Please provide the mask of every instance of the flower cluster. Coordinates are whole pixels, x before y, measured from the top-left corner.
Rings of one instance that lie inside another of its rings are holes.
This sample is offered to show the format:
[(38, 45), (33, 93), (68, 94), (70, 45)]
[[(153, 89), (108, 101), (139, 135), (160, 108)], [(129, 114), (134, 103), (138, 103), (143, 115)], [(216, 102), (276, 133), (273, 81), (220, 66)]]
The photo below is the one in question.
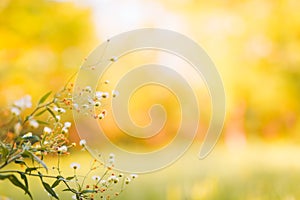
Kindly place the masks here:
[[(124, 175), (123, 173), (119, 173), (113, 170), (114, 154), (110, 154), (108, 163), (105, 164), (104, 161), (99, 158), (99, 160), (94, 159), (91, 163), (87, 172), (85, 172), (85, 175), (79, 175), (80, 170), (81, 166), (79, 163), (74, 162), (70, 164), (70, 168), (74, 170), (73, 176), (69, 177), (70, 183), (69, 181), (70, 187), (72, 184), (73, 191), (72, 199), (87, 199), (91, 200), (96, 199), (104, 199), (109, 200), (118, 197), (124, 190), (128, 184), (136, 178), (137, 178), (137, 174)], [(102, 173), (101, 175), (99, 174), (100, 170)]]
[[(31, 193), (29, 189), (27, 176), (35, 176), (39, 178), (45, 190), (52, 198), (60, 199), (54, 189), (61, 184), (65, 186), (64, 191), (71, 192), (74, 199), (111, 199), (118, 196), (124, 189), (137, 175), (126, 176), (113, 170), (115, 159), (114, 155), (110, 154), (107, 162), (101, 161), (101, 159), (93, 161), (89, 171), (84, 175), (79, 175), (80, 168), (80, 164), (72, 162), (71, 167), (74, 172), (72, 176), (64, 177), (61, 170), (60, 161), (62, 156), (70, 154), (69, 149), (77, 145), (74, 143), (70, 143), (68, 137), (72, 127), (72, 123), (67, 120), (69, 111), (73, 110), (90, 114), (94, 119), (102, 119), (108, 114), (101, 101), (110, 97), (115, 97), (119, 94), (116, 90), (111, 93), (98, 91), (93, 94), (91, 87), (87, 86), (79, 91), (78, 96), (72, 96), (73, 84), (68, 83), (62, 90), (55, 94), (50, 99), (51, 92), (46, 93), (38, 102), (35, 108), (32, 108), (31, 96), (27, 95), (20, 99), (13, 102), (9, 109), (0, 110), (0, 180), (8, 179), (13, 185), (21, 189), (32, 199)], [(57, 175), (50, 175), (48, 167), (44, 161), (45, 157), (50, 154), (57, 157), (57, 165), (53, 168)], [(8, 166), (13, 164), (20, 165), (22, 170), (7, 170)], [(81, 101), (81, 105), (74, 103), (74, 98), (81, 98), (82, 95), (86, 98)], [(87, 142), (84, 139), (78, 143), (84, 150), (87, 146)], [(45, 179), (55, 179), (51, 185)], [(105, 81), (106, 85), (110, 81)], [(16, 176), (20, 176), (21, 180)], [(102, 168), (103, 173), (100, 172)]]

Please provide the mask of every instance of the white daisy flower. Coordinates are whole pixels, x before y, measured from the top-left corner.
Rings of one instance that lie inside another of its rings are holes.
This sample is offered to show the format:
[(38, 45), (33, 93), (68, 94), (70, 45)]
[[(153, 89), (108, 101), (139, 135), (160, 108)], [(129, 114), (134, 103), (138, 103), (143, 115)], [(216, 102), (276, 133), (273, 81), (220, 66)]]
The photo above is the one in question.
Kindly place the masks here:
[(82, 139), (81, 141), (80, 139), (79, 145), (81, 146), (85, 146), (86, 144), (86, 140)]
[(100, 176), (94, 175), (93, 177), (92, 175), (92, 180), (97, 181), (99, 181), (101, 179)]
[(65, 113), (66, 111), (66, 110), (62, 108), (55, 107), (53, 108), (56, 112), (61, 113)]
[(74, 169), (79, 169), (80, 168), (80, 164), (75, 162), (74, 162), (70, 164), (70, 167)]

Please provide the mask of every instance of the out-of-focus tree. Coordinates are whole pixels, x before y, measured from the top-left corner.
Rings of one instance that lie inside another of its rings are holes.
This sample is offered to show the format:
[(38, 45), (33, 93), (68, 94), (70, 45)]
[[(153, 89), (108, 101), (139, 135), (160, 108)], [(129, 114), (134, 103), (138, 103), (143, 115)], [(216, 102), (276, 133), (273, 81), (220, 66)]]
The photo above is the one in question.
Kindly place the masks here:
[[(281, 1), (263, 0), (245, 0), (241, 1), (231, 0), (220, 1), (216, 0), (210, 1), (183, 1), (163, 0), (165, 7), (173, 11), (185, 21), (187, 30), (196, 41), (203, 46), (214, 61), (223, 79), (227, 97), (228, 119), (226, 126), (236, 125), (234, 113), (238, 110), (244, 110), (244, 120), (239, 120), (245, 128), (246, 138), (264, 138), (268, 140), (293, 138), (294, 141), (299, 140), (300, 122), (298, 118), (300, 111), (300, 106), (299, 102), (300, 94), (300, 17), (299, 11), (300, 1), (295, 0)], [(231, 130), (235, 128), (227, 128)]]
[(71, 3), (46, 0), (33, 0), (29, 1), (17, 0), (1, 0), (0, 7), (0, 95), (5, 98), (1, 98), (0, 102), (5, 103), (17, 98), (27, 93), (36, 98), (46, 91), (51, 90), (56, 90), (64, 85), (69, 76), (78, 69), (83, 59), (94, 46), (95, 38), (93, 24), (91, 18), (91, 11), (86, 7), (80, 7)]

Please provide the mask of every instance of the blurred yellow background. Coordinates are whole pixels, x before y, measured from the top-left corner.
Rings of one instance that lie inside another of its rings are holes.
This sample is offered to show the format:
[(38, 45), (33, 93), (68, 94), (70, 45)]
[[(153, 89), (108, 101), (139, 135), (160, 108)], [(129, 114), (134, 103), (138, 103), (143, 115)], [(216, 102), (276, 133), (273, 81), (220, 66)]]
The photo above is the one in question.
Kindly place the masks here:
[[(300, 17), (299, 11), (300, 1), (296, 0), (277, 1), (271, 0), (214, 0), (210, 1), (194, 0), (126, 0), (120, 1), (98, 0), (56, 0), (0, 0), (0, 97), (0, 106), (6, 106), (12, 101), (26, 94), (31, 94), (35, 102), (46, 92), (50, 90), (55, 91), (62, 87), (70, 76), (78, 69), (89, 52), (108, 38), (123, 32), (139, 28), (149, 27), (169, 29), (184, 34), (202, 46), (215, 63), (223, 80), (227, 99), (227, 116), (223, 133), (217, 147), (207, 159), (199, 161), (197, 157), (201, 141), (208, 125), (210, 114), (209, 95), (200, 88), (201, 119), (198, 139), (184, 157), (170, 167), (154, 174), (141, 176), (119, 199), (280, 199), (291, 200), (300, 198), (299, 175), (300, 163), (299, 159), (300, 125), (299, 119), (300, 109), (299, 99), (300, 95)], [(137, 93), (135, 99), (137, 112), (133, 110), (133, 118), (142, 124), (148, 120), (143, 114), (146, 108), (154, 102), (153, 98), (146, 99)], [(159, 100), (168, 106), (176, 108), (176, 101), (166, 95)], [(5, 186), (0, 183), (0, 192), (4, 191)], [(8, 196), (15, 190), (3, 193)], [(169, 126), (171, 131), (177, 124)], [(81, 153), (77, 158), (84, 159)], [(74, 131), (73, 141), (77, 138)], [(175, 115), (174, 122), (178, 121)]]

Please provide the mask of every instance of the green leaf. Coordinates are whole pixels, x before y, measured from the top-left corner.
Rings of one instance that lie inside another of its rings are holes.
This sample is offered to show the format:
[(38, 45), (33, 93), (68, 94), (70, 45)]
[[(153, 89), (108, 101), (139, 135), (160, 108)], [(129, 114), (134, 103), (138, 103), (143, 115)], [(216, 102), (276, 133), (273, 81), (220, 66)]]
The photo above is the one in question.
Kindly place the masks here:
[(52, 196), (57, 199), (59, 199), (56, 193), (55, 192), (48, 183), (42, 181), (43, 186), (48, 193)]
[(2, 156), (1, 158), (6, 159), (6, 157), (7, 157), (9, 153), (9, 149), (8, 148), (5, 144), (0, 141), (0, 148), (1, 148), (0, 152)]
[(59, 199), (57, 195), (54, 190), (53, 190), (49, 184), (43, 181), (43, 175), (39, 172), (38, 172), (40, 179), (45, 190), (53, 197), (57, 199)]
[(32, 136), (24, 137), (22, 138), (26, 141), (28, 141), (32, 144), (36, 143), (36, 142), (40, 141), (40, 138), (38, 136), (34, 135)]
[(33, 153), (29, 151), (24, 151), (22, 154), (23, 157), (29, 157), (33, 160), (31, 161), (35, 161), (42, 165), (46, 170), (48, 173), (48, 168), (46, 164), (37, 156)]
[(25, 185), (28, 191), (28, 182), (27, 178), (25, 174), (21, 172), (18, 172), (23, 180), (24, 180)]
[(16, 164), (25, 165), (27, 164), (22, 160), (18, 159), (17, 159), (14, 161)]
[[(37, 121), (38, 123), (42, 125), (49, 125), (49, 123), (44, 121), (38, 120)], [(46, 110), (45, 109), (45, 111), (46, 111)]]
[(75, 176), (71, 176), (73, 177), (68, 177), (65, 179), (69, 181), (75, 178)]
[(27, 187), (19, 181), (17, 177), (14, 175), (10, 174), (8, 175), (0, 175), (0, 180), (8, 179), (11, 183), (17, 187), (22, 188), (20, 189), (24, 190), (25, 194), (28, 194), (32, 200), (32, 196), (28, 189), (28, 187)]
[(31, 167), (33, 168), (26, 168), (25, 173), (29, 173), (29, 174), (33, 171), (35, 171), (39, 168), (35, 167)]
[(64, 180), (65, 179), (61, 176), (57, 176), (57, 180), (52, 184), (51, 188), (54, 188), (59, 185), (60, 182)]
[(2, 180), (6, 179), (11, 175), (0, 175), (0, 180)]
[(42, 165), (46, 170), (48, 173), (48, 168), (46, 164), (38, 157), (32, 153), (30, 152), (32, 155), (35, 161)]
[(55, 120), (57, 122), (58, 121), (55, 114), (54, 113), (49, 107), (46, 108), (47, 110), (52, 116)]
[(35, 116), (37, 117), (41, 115), (48, 110), (46, 109), (43, 110), (34, 115)]
[(70, 191), (74, 193), (78, 193), (77, 192), (75, 189), (71, 189), (67, 188), (68, 189), (64, 189), (61, 191)]
[(34, 157), (33, 159), (32, 153), (29, 152), (29, 151), (25, 151), (21, 154), (23, 158), (31, 158), (33, 164), (34, 160)]
[(80, 192), (82, 193), (81, 194), (91, 193), (95, 193), (97, 191), (95, 190), (84, 190)]
[(49, 97), (52, 92), (53, 91), (51, 91), (47, 93), (39, 100), (38, 105), (39, 105), (45, 102), (48, 97)]

